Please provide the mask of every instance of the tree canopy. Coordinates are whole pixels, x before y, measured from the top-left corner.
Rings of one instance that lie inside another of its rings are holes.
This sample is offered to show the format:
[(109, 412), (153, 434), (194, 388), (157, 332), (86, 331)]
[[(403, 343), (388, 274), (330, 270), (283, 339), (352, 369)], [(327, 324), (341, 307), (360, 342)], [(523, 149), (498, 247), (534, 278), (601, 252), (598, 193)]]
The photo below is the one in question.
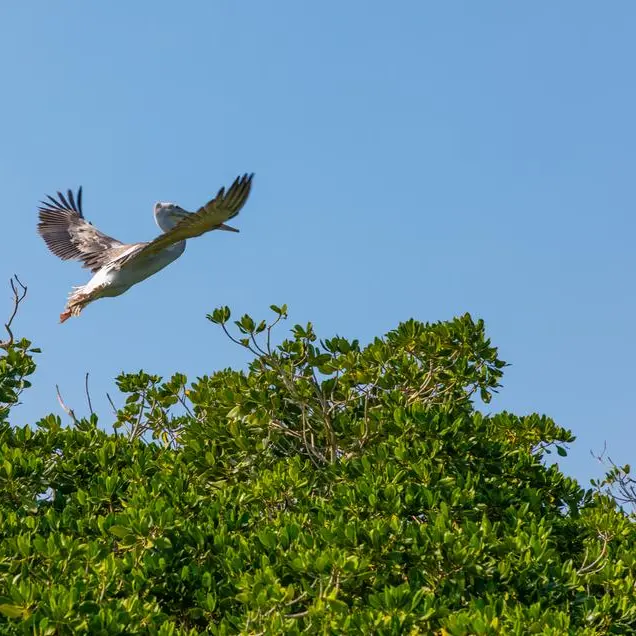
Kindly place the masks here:
[(253, 356), (247, 371), (221, 370), (191, 382), (180, 372), (167, 379), (142, 371), (118, 376), (123, 405), (112, 419), (72, 415), (67, 426), (53, 414), (28, 427), (11, 426), (10, 415), (35, 368), (38, 351), (25, 339), (5, 343), (0, 361), (0, 633), (7, 634), (386, 634), (623, 634), (636, 632), (636, 533), (631, 519), (603, 489), (586, 489), (545, 461), (547, 453), (564, 455), (574, 436), (543, 415), (486, 414), (477, 409), (499, 388), (505, 364), (486, 336), (485, 325), (468, 315), (429, 325), (410, 319), (367, 345), (341, 337), (319, 340), (311, 324), (294, 326), (287, 340), (273, 344), (288, 308), (272, 306), (272, 321), (259, 321), (247, 316), (233, 322), (228, 308), (219, 308), (207, 317)]

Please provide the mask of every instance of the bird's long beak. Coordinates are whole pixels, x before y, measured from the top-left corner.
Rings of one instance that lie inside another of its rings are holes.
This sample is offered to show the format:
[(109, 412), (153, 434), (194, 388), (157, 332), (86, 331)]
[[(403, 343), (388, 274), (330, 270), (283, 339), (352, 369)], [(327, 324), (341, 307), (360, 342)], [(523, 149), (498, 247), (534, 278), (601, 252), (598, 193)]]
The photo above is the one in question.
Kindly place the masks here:
[(240, 230), (226, 224), (220, 224), (217, 229), (238, 233)]

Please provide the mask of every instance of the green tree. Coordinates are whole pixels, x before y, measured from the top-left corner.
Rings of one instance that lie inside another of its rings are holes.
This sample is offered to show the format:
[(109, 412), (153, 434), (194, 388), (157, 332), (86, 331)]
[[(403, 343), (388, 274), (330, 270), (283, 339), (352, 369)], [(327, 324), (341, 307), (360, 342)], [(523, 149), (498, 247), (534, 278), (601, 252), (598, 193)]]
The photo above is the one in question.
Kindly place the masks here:
[(97, 426), (97, 417), (75, 418), (68, 428), (51, 414), (32, 427), (11, 427), (7, 415), (34, 364), (28, 342), (10, 343), (0, 361), (3, 413), (0, 425), (0, 633), (13, 634), (500, 634), (622, 634), (636, 632), (635, 530), (631, 520), (606, 493), (585, 489), (543, 460), (552, 450), (563, 456), (574, 436), (543, 415), (483, 414), (476, 409), (475, 398), (487, 403), (499, 386), (504, 366), (485, 334), (484, 324), (468, 315), (432, 325), (410, 320), (367, 345), (340, 337), (318, 341), (311, 324), (293, 327), (289, 338), (274, 346), (272, 332), (287, 315), (287, 308), (272, 306), (273, 321), (257, 321), (246, 315), (232, 324), (229, 308), (216, 309), (208, 318), (254, 356), (247, 371), (222, 370), (191, 383), (180, 373), (166, 380), (142, 371), (116, 378), (124, 399), (110, 435)]

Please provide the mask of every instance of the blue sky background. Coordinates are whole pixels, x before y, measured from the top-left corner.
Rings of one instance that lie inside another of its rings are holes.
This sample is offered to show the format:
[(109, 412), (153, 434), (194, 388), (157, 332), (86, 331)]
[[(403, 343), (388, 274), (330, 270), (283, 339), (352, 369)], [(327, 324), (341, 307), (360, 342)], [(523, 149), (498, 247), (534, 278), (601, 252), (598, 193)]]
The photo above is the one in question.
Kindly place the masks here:
[[(636, 94), (634, 80), (636, 5), (632, 1), (535, 3), (326, 0), (319, 2), (139, 1), (127, 3), (48, 2), (32, 0), (0, 7), (2, 240), (0, 280), (17, 272), (30, 288), (15, 330), (43, 349), (33, 387), (14, 414), (16, 424), (33, 421), (51, 411), (61, 413), (55, 397), (55, 383), (78, 414), (85, 413), (84, 374), (90, 371), (93, 402), (105, 427), (111, 422), (105, 392), (117, 393), (112, 379), (121, 371), (184, 372), (191, 378), (248, 360), (204, 315), (218, 305), (264, 317), (270, 303), (288, 303), (291, 323), (312, 320), (321, 336), (342, 335), (367, 341), (410, 317), (433, 322), (468, 311), (486, 321), (489, 334), (510, 366), (492, 409), (546, 413), (579, 437), (561, 467), (585, 482), (602, 471), (589, 454), (606, 446), (616, 461), (636, 461), (633, 362), (636, 352), (634, 329)], [(88, 281), (87, 271), (51, 256), (35, 231), (37, 202), (47, 193), (83, 184), (85, 214), (96, 226), (123, 241), (149, 240), (157, 234), (151, 207), (156, 200), (173, 200), (192, 210), (243, 171), (256, 173), (253, 195), (236, 223), (242, 234), (215, 233), (190, 242), (182, 259), (121, 297), (94, 303), (77, 319), (57, 324), (70, 287)], [(9, 311), (9, 289), (1, 284), (0, 302)]]

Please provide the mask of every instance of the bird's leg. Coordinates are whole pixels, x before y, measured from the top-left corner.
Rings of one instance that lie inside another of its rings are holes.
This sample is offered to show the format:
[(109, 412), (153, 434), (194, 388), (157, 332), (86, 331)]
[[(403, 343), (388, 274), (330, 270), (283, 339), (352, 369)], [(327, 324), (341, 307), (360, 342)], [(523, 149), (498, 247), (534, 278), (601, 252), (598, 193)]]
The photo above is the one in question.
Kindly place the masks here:
[(86, 305), (95, 300), (101, 296), (100, 292), (108, 285), (102, 284), (94, 287), (87, 293), (84, 291), (85, 287), (76, 288), (69, 296), (66, 306), (60, 316), (60, 323), (64, 322), (73, 316), (78, 316)]
[(75, 298), (68, 302), (66, 307), (64, 311), (60, 315), (60, 323), (64, 322), (73, 316), (79, 316), (79, 315), (84, 307), (91, 300), (79, 300)]

